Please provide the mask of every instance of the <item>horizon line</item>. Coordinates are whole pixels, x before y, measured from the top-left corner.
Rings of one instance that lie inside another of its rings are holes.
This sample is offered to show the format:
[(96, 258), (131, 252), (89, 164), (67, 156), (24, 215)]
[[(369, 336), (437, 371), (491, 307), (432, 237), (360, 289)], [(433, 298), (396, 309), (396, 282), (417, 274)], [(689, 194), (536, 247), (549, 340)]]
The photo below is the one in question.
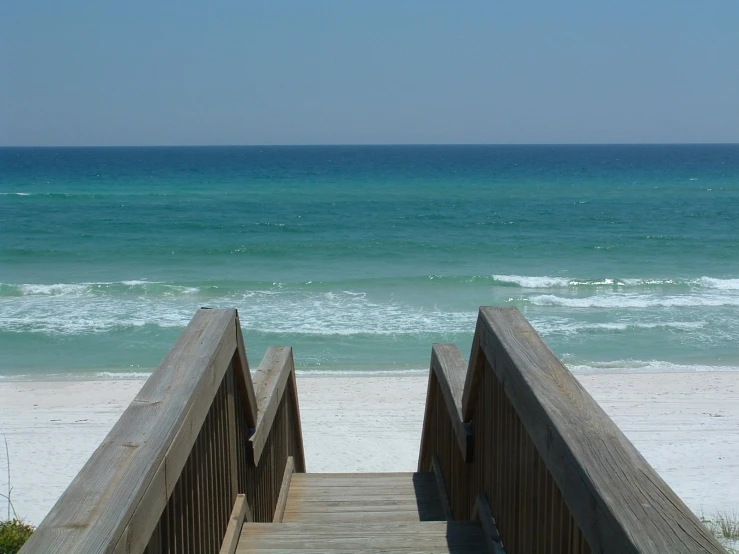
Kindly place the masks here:
[(0, 149), (19, 149), (42, 148), (54, 149), (95, 148), (254, 148), (337, 147), (423, 147), (505, 146), (630, 146), (737, 146), (739, 142), (578, 142), (504, 143), (480, 143), (298, 143), (290, 144), (286, 143), (242, 144), (116, 144), (90, 145), (55, 145), (51, 144), (35, 145), (26, 144), (22, 145), (0, 145)]

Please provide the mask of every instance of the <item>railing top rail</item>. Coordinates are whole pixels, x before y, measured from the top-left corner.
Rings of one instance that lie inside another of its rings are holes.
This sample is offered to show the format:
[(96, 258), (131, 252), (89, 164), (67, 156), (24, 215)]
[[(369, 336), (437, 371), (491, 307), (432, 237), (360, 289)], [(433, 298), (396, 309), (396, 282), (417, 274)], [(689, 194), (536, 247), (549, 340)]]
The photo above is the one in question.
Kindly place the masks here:
[(566, 503), (594, 552), (725, 552), (716, 540), (649, 464), (596, 402), (544, 343), (528, 322), (516, 309), (483, 307), (480, 311), (463, 397), (462, 411), (467, 422), (473, 414), (479, 374), (487, 361), (501, 383), (507, 396), (562, 493)]
[(299, 442), (295, 460), (297, 472), (305, 472), (305, 464), (302, 441), (302, 433), (296, 389), (293, 354), (291, 347), (270, 346), (267, 350), (259, 366), (254, 374), (254, 384), (256, 401), (258, 405), (258, 413), (256, 427), (250, 439), (252, 445), (255, 465), (259, 461), (271, 429), (281, 401), (284, 394), (292, 394), (296, 416), (292, 423), (296, 428), (296, 436)]
[[(432, 349), (429, 386), (429, 394), (433, 393), (431, 389), (435, 382), (439, 385), (461, 455), (466, 462), (472, 461), (474, 443), (472, 427), (462, 417), (462, 406), (463, 392), (467, 367), (458, 350), (454, 344), (433, 344)], [(419, 471), (423, 471), (421, 467), (428, 437), (429, 429), (427, 420), (430, 415), (427, 411), (424, 421), (424, 426), (421, 443), (421, 454), (419, 458)]]
[(166, 357), (156, 370), (23, 548), (22, 553), (101, 553), (142, 551), (170, 495), (224, 375), (237, 352), (240, 335), (236, 309), (200, 309), (195, 315)]

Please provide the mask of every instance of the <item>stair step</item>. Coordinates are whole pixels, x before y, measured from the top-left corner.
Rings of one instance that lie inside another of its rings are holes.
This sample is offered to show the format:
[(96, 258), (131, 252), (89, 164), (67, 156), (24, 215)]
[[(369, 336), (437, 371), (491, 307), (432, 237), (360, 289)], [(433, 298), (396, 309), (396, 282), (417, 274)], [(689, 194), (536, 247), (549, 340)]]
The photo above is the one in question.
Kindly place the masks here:
[(476, 554), (487, 553), (484, 535), (478, 523), (457, 521), (382, 523), (358, 521), (328, 524), (324, 523), (244, 523), (236, 552), (241, 554), (262, 553), (282, 554), (290, 552), (311, 553), (330, 552), (335, 554), (341, 552), (425, 553), (429, 554), (457, 552)]
[(393, 521), (438, 521), (446, 519), (433, 473), (400, 473), (382, 474), (293, 474), (283, 518), (283, 522)]

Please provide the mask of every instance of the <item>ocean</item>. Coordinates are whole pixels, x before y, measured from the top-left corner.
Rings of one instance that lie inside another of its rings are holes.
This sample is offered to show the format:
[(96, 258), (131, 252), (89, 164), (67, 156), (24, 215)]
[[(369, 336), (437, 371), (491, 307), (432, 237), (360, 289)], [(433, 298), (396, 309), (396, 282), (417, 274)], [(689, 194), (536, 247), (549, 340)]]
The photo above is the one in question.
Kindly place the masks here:
[(157, 366), (198, 307), (238, 307), (251, 366), (256, 368), (268, 344), (291, 345), (299, 373), (407, 372), (428, 370), (432, 342), (454, 342), (468, 356), (479, 305), (515, 306), (520, 309), (555, 353), (574, 371), (705, 371), (739, 369), (739, 145), (570, 146), (409, 146), (101, 148), (0, 148), (0, 379), (121, 377), (145, 374)]

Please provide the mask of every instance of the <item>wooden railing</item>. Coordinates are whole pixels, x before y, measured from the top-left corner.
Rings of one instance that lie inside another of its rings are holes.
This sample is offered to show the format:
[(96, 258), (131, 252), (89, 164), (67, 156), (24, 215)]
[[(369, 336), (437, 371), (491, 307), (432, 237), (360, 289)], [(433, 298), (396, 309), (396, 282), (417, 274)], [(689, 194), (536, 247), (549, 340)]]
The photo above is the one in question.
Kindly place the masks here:
[(305, 466), (292, 352), (289, 348), (270, 347), (252, 382), (236, 310), (199, 310), (167, 356), (20, 552), (24, 553), (103, 553), (150, 554), (219, 553), (232, 515), (240, 511), (243, 520), (273, 521), (283, 481), (292, 470), (305, 472)]
[(418, 471), (436, 471), (449, 499), (453, 518), (463, 520), (478, 517), (480, 501), (489, 506), (494, 523), (493, 538), (501, 541), (507, 554), (532, 553), (723, 553), (724, 549), (668, 486), (568, 370), (560, 363), (517, 309), (481, 308), (467, 369), (454, 345), (434, 345)]

